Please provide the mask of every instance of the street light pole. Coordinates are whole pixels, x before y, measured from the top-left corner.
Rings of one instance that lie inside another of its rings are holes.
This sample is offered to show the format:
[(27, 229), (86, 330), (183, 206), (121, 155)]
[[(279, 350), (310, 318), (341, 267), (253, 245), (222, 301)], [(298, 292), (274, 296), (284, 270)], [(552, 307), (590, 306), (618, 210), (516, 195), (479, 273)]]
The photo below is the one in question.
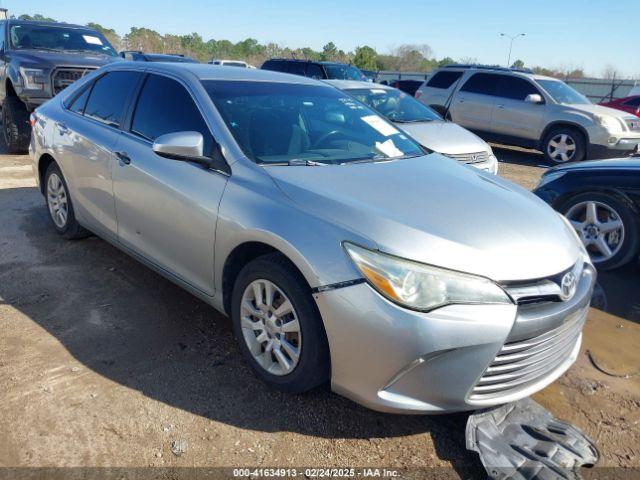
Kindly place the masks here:
[(519, 37), (523, 37), (527, 34), (521, 33), (513, 36), (505, 34), (506, 33), (500, 33), (500, 37), (505, 37), (510, 39), (510, 44), (508, 58), (507, 65), (506, 65), (508, 69), (510, 66), (510, 62), (512, 51), (513, 44), (515, 40)]

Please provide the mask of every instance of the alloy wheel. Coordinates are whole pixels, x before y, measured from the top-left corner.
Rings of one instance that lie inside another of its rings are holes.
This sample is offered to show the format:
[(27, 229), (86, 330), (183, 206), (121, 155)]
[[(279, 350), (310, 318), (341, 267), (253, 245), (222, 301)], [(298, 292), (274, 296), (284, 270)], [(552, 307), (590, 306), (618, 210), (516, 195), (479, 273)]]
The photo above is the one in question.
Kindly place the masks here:
[(60, 178), (56, 173), (52, 173), (49, 177), (47, 184), (47, 203), (51, 217), (57, 227), (62, 229), (66, 226), (68, 215), (68, 196), (64, 184)]
[(254, 359), (265, 370), (271, 374), (280, 376), (292, 373), (299, 361), (302, 345), (302, 336), (297, 314), (292, 303), (285, 293), (271, 281), (264, 279), (258, 279), (249, 284), (242, 295), (240, 310), (242, 333), (247, 346)]
[(559, 163), (563, 163), (571, 161), (574, 157), (576, 152), (576, 144), (574, 139), (570, 135), (563, 133), (555, 136), (550, 140), (547, 146), (547, 152), (550, 158)]
[(595, 201), (585, 201), (577, 204), (570, 208), (566, 215), (581, 239), (585, 247), (590, 254), (594, 263), (599, 263), (610, 259), (618, 253), (622, 247), (625, 237), (625, 228), (620, 216), (615, 210), (608, 205)]

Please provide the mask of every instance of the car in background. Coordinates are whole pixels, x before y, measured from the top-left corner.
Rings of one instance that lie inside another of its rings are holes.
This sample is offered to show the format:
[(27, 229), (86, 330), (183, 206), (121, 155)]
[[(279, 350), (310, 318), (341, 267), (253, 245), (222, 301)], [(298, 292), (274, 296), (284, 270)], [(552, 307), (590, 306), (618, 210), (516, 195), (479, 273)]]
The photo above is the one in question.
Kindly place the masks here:
[(607, 270), (619, 267), (637, 258), (640, 248), (640, 159), (614, 159), (610, 160), (591, 161), (552, 168), (543, 175), (534, 193), (568, 218), (590, 255), (593, 263), (600, 270)]
[(601, 105), (623, 111), (627, 112), (640, 117), (640, 95), (636, 95), (634, 96), (630, 96), (614, 100), (613, 101), (600, 103)]
[(584, 96), (562, 81), (523, 70), (473, 65), (451, 65), (436, 70), (416, 92), (416, 98), (487, 140), (505, 144), (537, 149), (543, 152), (547, 161), (554, 164), (597, 158), (611, 158), (629, 155), (636, 151), (640, 142), (640, 121), (638, 117), (592, 103)]
[(412, 96), (415, 96), (416, 91), (424, 82), (421, 80), (393, 80), (388, 83), (391, 87), (396, 88)]
[[(36, 180), (54, 230), (65, 239), (80, 238), (91, 230), (230, 317), (240, 351), (256, 376), (275, 389), (298, 394), (330, 381), (333, 390), (373, 409), (402, 413), (438, 413), (485, 408), (524, 398), (552, 383), (574, 363), (580, 349), (581, 335), (595, 281), (595, 270), (566, 220), (529, 192), (503, 179), (484, 174), (425, 150), (373, 110), (342, 91), (312, 79), (268, 71), (193, 64), (118, 62), (91, 74), (36, 111), (30, 151)], [(58, 240), (48, 237), (53, 252)]]
[(189, 63), (199, 63), (198, 61), (190, 57), (185, 56), (181, 54), (170, 54), (150, 53), (139, 51), (120, 51), (119, 56), (124, 59), (132, 61), (153, 62)]
[(496, 175), (498, 171), (498, 162), (490, 146), (483, 140), (474, 134), (454, 123), (446, 121), (430, 108), (419, 102), (410, 95), (390, 86), (345, 80), (327, 80), (326, 82), (346, 92), (383, 115), (428, 150), (436, 152), (463, 163)]
[(317, 61), (290, 59), (269, 59), (262, 64), (261, 69), (304, 76), (318, 80), (331, 79), (347, 80), (368, 81), (368, 79), (356, 66), (333, 62)]
[(6, 147), (10, 153), (27, 153), (31, 129), (29, 122), (29, 114), (38, 106), (44, 103), (86, 74), (117, 59), (117, 54), (106, 38), (99, 32), (89, 27), (62, 23), (10, 19), (0, 21), (0, 101), (2, 108), (2, 129)]
[(243, 68), (256, 68), (246, 62), (238, 60), (211, 59), (207, 64), (222, 66), (227, 66)]

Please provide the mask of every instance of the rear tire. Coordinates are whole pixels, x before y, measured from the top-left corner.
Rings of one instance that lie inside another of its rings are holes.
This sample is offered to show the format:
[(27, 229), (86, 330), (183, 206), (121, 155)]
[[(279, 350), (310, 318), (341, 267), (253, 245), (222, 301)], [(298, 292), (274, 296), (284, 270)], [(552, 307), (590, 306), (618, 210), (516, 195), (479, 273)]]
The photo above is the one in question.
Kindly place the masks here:
[(77, 239), (89, 236), (90, 232), (82, 227), (76, 220), (72, 202), (69, 194), (69, 190), (63, 175), (59, 167), (56, 163), (51, 163), (47, 169), (44, 181), (44, 192), (50, 218), (58, 234), (62, 235), (65, 239)]
[[(242, 353), (256, 375), (269, 386), (287, 393), (303, 393), (328, 381), (330, 377), (330, 360), (328, 344), (321, 317), (306, 281), (293, 265), (282, 254), (270, 254), (258, 258), (246, 265), (240, 272), (233, 288), (231, 313), (235, 337)], [(288, 301), (291, 308), (280, 308)], [(273, 293), (267, 293), (267, 284)], [(290, 311), (284, 315), (278, 311)]]
[(7, 95), (4, 100), (2, 106), (3, 132), (5, 142), (8, 152), (14, 154), (27, 153), (30, 140), (31, 130), (29, 123), (29, 114), (25, 105), (16, 97), (12, 95)]
[(560, 127), (552, 128), (545, 136), (542, 143), (542, 150), (545, 157), (546, 161), (554, 165), (564, 164), (565, 163), (584, 160), (586, 156), (586, 140), (583, 133), (573, 127)]

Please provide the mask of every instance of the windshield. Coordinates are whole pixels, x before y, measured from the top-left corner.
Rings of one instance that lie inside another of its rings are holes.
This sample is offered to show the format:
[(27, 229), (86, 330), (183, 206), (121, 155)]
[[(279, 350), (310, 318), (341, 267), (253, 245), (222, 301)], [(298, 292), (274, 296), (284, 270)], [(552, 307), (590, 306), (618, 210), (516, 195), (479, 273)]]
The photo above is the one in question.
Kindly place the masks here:
[(565, 83), (558, 80), (537, 80), (537, 81), (555, 101), (561, 104), (592, 104), (587, 98)]
[(379, 112), (392, 121), (400, 123), (422, 122), (438, 120), (442, 118), (431, 109), (404, 92), (396, 89), (367, 88), (365, 89), (350, 89), (346, 91), (356, 98)]
[(364, 105), (339, 90), (325, 86), (262, 82), (202, 81), (204, 86), (238, 144), (249, 158), (260, 164), (320, 163), (339, 164), (355, 161), (372, 161), (422, 155), (420, 147), (392, 125)]
[(342, 64), (324, 64), (329, 79), (352, 80), (362, 81), (366, 81), (367, 77), (356, 67), (348, 65)]
[(103, 54), (116, 57), (116, 52), (102, 35), (93, 30), (67, 27), (31, 24), (10, 25), (10, 41), (12, 49), (30, 49), (89, 52)]

